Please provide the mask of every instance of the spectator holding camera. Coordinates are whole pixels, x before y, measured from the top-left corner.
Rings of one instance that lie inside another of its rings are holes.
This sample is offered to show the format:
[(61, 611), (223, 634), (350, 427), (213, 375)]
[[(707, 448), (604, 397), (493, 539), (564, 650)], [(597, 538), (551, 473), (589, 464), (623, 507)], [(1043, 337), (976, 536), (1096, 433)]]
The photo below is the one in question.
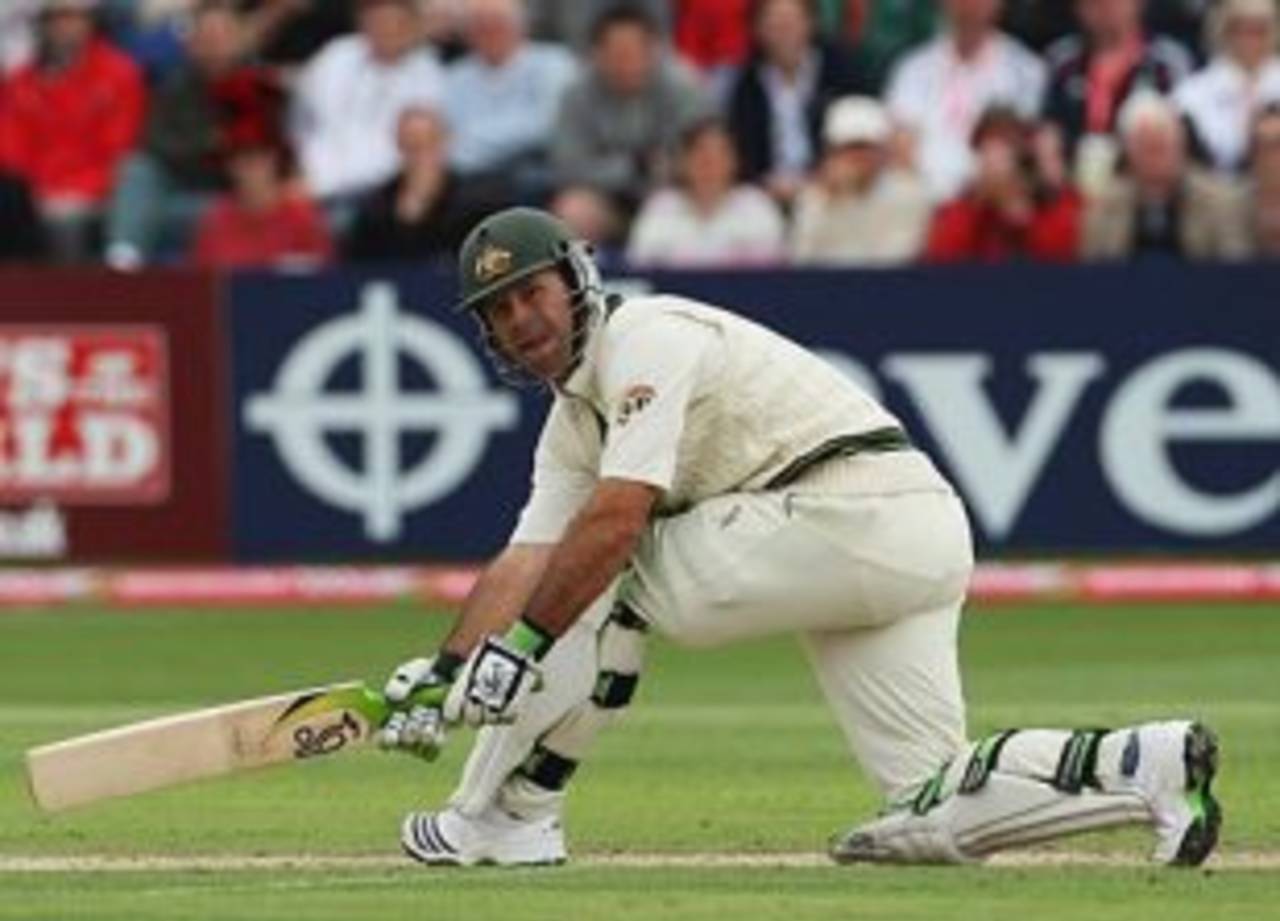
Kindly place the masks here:
[(812, 180), (802, 190), (796, 202), (791, 255), (797, 264), (884, 266), (912, 261), (920, 254), (933, 210), (926, 186), (915, 174), (893, 163), (893, 128), (884, 107), (874, 98), (853, 96), (839, 99), (828, 109), (824, 124), (825, 152)]
[(1153, 92), (1133, 96), (1120, 112), (1118, 128), (1123, 151), (1122, 170), (1089, 198), (1083, 231), (1083, 256), (1092, 260), (1152, 258), (1231, 261), (1247, 257), (1250, 247), (1245, 202), (1237, 185), (1193, 166), (1189, 160), (1186, 130), (1179, 111), (1169, 100)]
[(1196, 145), (1212, 168), (1229, 173), (1242, 173), (1246, 170), (1250, 128), (1257, 112), (1266, 105), (1280, 100), (1280, 57), (1277, 53), (1277, 0), (1222, 0), (1213, 17), (1212, 32), (1216, 54), (1208, 66), (1186, 80), (1177, 88), (1174, 99), (1189, 121)]
[(682, 138), (675, 185), (655, 192), (645, 201), (633, 225), (626, 255), (631, 264), (642, 266), (698, 266), (761, 265), (779, 262), (782, 257), (785, 225), (781, 213), (771, 198), (755, 185), (737, 185), (737, 155), (727, 127), (719, 119), (709, 119), (690, 127)]
[(925, 255), (927, 262), (1000, 262), (1018, 259), (1059, 262), (1073, 261), (1078, 255), (1082, 203), (1079, 194), (1069, 185), (1060, 135), (1052, 125), (1031, 125), (1012, 109), (997, 106), (986, 111), (975, 128), (972, 143), (977, 166), (974, 178), (959, 197), (941, 206), (933, 218)]

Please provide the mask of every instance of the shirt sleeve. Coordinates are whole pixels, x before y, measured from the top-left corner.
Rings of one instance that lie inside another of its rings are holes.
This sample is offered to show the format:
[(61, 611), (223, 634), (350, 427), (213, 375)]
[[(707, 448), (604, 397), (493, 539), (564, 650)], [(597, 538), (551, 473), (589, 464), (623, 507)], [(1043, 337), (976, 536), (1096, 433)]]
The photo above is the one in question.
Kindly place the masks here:
[(512, 544), (546, 544), (558, 542), (565, 532), (569, 523), (589, 498), (597, 482), (595, 471), (599, 450), (599, 440), (593, 445), (573, 424), (569, 409), (558, 401), (553, 407), (543, 428), (535, 453), (531, 492), (508, 542)]
[(721, 340), (713, 325), (675, 314), (657, 312), (639, 321), (611, 345), (611, 355), (602, 367), (601, 385), (606, 409), (607, 430), (600, 465), (600, 477), (622, 479), (650, 484), (665, 491), (673, 485), (680, 442), (689, 408), (696, 398), (699, 385), (719, 361)]

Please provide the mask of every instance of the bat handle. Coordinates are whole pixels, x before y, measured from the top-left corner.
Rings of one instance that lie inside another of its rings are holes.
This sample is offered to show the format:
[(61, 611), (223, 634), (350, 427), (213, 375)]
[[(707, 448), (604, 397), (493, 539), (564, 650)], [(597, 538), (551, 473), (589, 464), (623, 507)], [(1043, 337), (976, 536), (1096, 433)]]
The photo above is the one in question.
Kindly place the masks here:
[(434, 685), (417, 690), (412, 694), (400, 705), (395, 709), (407, 709), (414, 706), (435, 707), (441, 707), (449, 691), (449, 685)]

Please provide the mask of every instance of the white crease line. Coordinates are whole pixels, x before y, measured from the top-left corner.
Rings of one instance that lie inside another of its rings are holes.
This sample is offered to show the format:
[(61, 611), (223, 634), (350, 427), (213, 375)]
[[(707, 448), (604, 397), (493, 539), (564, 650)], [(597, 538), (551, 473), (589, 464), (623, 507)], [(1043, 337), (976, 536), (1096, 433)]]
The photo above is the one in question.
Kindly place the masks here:
[[(261, 871), (293, 869), (309, 871), (414, 869), (414, 864), (405, 857), (387, 855), (200, 855), (178, 856), (156, 855), (120, 856), (98, 855), (68, 856), (0, 856), (0, 873), (163, 873)], [(722, 868), (737, 869), (830, 867), (831, 863), (824, 854), (800, 852), (752, 853), (716, 853), (712, 852), (666, 853), (637, 852), (585, 854), (572, 860), (570, 866), (613, 868)], [(1135, 868), (1152, 866), (1144, 857), (1134, 854), (1042, 850), (1005, 853), (991, 858), (992, 867), (1023, 868), (1075, 866), (1109, 868)], [(1252, 851), (1214, 855), (1205, 865), (1207, 869), (1280, 871), (1280, 851)]]

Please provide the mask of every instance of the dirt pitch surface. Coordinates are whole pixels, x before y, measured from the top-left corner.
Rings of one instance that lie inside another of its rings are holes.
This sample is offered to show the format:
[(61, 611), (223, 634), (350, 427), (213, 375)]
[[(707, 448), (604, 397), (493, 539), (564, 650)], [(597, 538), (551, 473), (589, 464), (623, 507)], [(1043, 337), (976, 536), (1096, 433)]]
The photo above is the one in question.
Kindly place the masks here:
[[(221, 855), (156, 855), (120, 856), (92, 855), (66, 856), (0, 856), (0, 874), (41, 873), (214, 872), (296, 869), (307, 870), (377, 870), (413, 867), (405, 857), (390, 855)], [(825, 854), (797, 852), (757, 853), (637, 853), (592, 853), (573, 858), (572, 863), (576, 867), (647, 868), (803, 868), (831, 866)], [(1016, 869), (1054, 867), (1138, 868), (1152, 866), (1139, 855), (1061, 850), (1034, 850), (997, 855), (988, 862), (991, 867)], [(1280, 872), (1280, 851), (1238, 851), (1212, 856), (1202, 869)]]

